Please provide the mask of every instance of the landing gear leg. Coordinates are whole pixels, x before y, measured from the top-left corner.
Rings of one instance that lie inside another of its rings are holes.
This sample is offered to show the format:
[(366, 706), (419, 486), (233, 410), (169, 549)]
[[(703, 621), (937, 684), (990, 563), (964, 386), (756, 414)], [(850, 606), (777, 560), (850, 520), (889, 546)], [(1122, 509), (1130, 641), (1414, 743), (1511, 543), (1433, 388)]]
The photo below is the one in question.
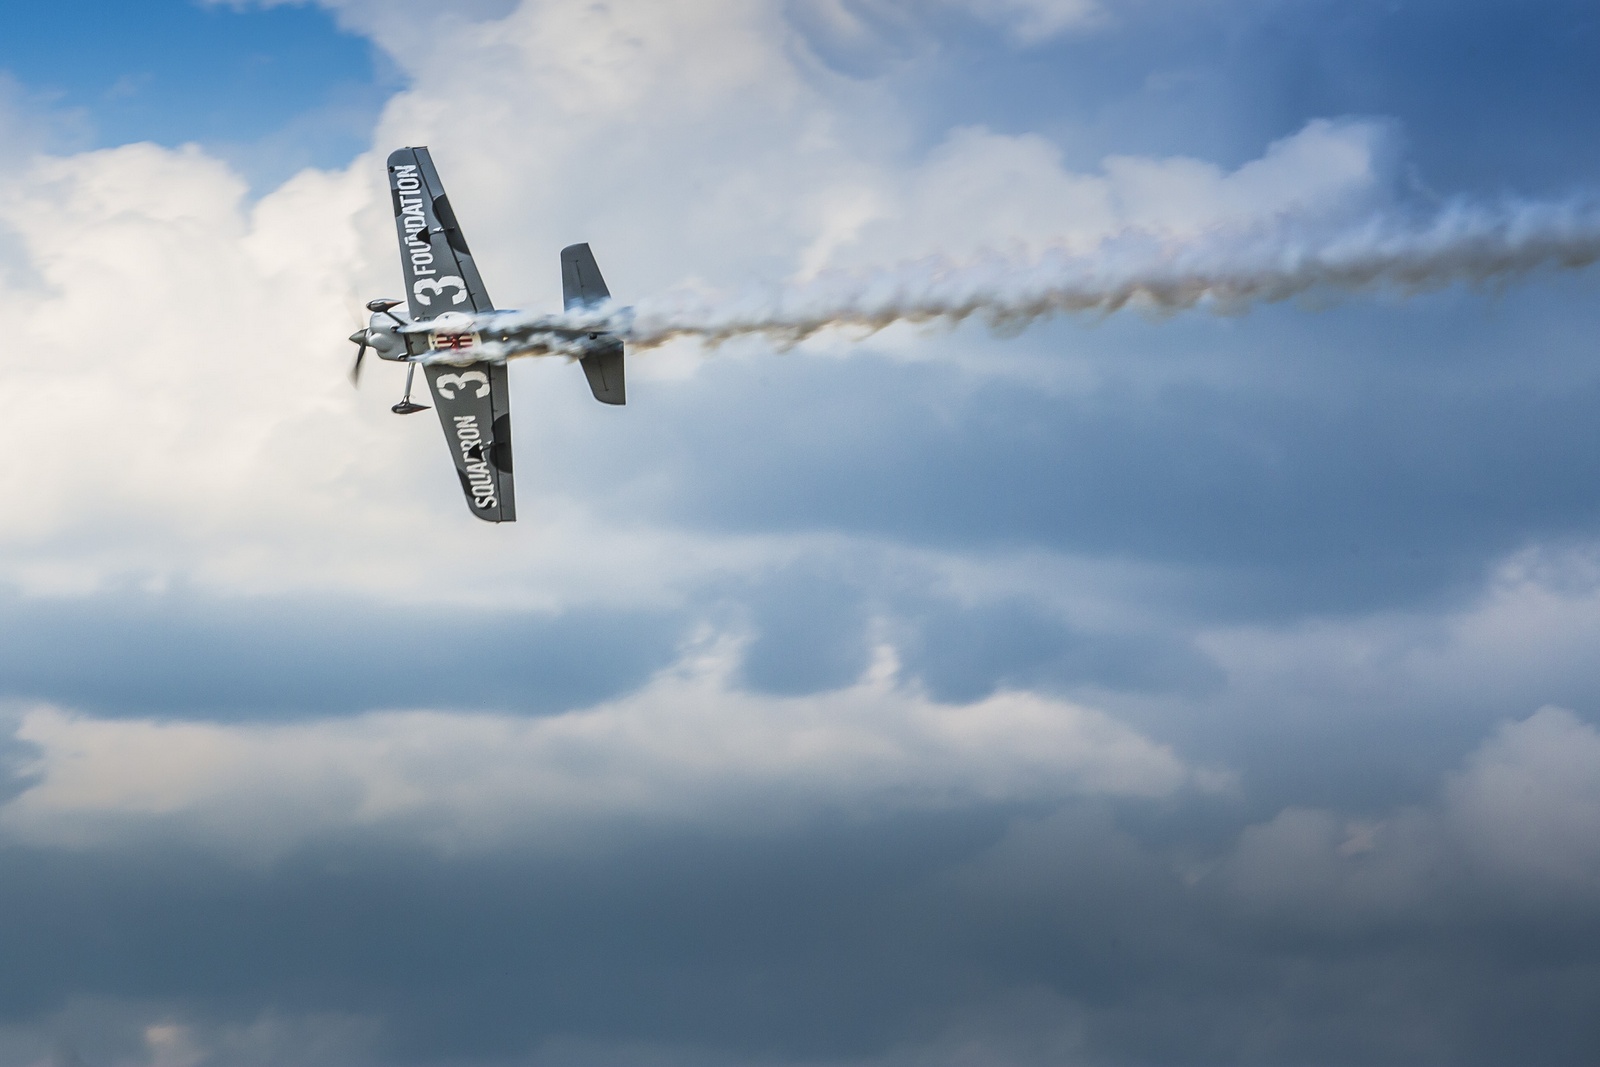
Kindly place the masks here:
[(409, 362), (404, 395), (401, 401), (390, 408), (394, 413), (404, 415), (418, 412), (429, 409), (429, 406), (415, 403), (410, 400), (416, 365), (414, 362)]

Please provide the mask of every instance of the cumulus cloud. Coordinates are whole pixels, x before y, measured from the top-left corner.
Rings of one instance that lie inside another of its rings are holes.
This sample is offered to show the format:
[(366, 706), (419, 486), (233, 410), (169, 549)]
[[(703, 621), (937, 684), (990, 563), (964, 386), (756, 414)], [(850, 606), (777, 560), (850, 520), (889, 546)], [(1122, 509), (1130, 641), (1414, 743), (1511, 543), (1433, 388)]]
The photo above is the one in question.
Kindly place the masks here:
[[(386, 365), (349, 392), (346, 303), (393, 290), (396, 275), (380, 158), (394, 144), (430, 143), (497, 301), (538, 310), (559, 304), (555, 248), (588, 239), (620, 298), (731, 292), (751, 277), (781, 286), (927, 257), (1031, 263), (1052, 247), (1082, 256), (1133, 230), (1180, 247), (1294, 220), (1334, 230), (1395, 207), (1396, 141), (1385, 122), (1316, 120), (1229, 150), (1228, 164), (1164, 151), (1076, 159), (1046, 136), (913, 114), (888, 81), (817, 64), (785, 4), (721, 0), (432, 4), (336, 0), (341, 23), (384, 49), (410, 78), (349, 168), (306, 172), (259, 197), (206, 150), (145, 145), (0, 160), (0, 311), (8, 325), (2, 455), (0, 583), (98, 611), (106, 590), (176, 598), (188, 586), (235, 604), (361, 602), (279, 649), (284, 676), (363, 678), (306, 649), (360, 625), (395, 654), (368, 671), (430, 673), (427, 706), (349, 698), (355, 716), (240, 725), (151, 717), (166, 684), (192, 697), (172, 713), (206, 715), (196, 687), (252, 684), (174, 626), (134, 719), (30, 705), (0, 749), (5, 938), (42, 971), (2, 990), (7, 1018), (47, 1014), (86, 985), (144, 995), (157, 958), (176, 999), (231, 998), (226, 1026), (156, 1004), (127, 1015), (125, 1046), (90, 1061), (355, 1062), (384, 1027), (413, 1024), (435, 1044), (396, 1042), (410, 1057), (538, 1054), (553, 1062), (708, 1061), (738, 1022), (751, 1045), (829, 1062), (1160, 1061), (1240, 1057), (1240, 1032), (1297, 1031), (1296, 1062), (1333, 1060), (1318, 1035), (1368, 1030), (1372, 967), (1260, 947), (1262, 925), (1359, 939), (1485, 917), (1593, 914), (1597, 735), (1578, 715), (1551, 709), (1489, 731), (1484, 719), (1550, 702), (1581, 709), (1600, 605), (1581, 559), (1550, 570), (1535, 548), (1505, 564), (1482, 604), (1283, 624), (1326, 603), (1294, 590), (1261, 609), (1237, 568), (1265, 560), (1280, 584), (1374, 543), (1402, 560), (1395, 571), (1326, 568), (1324, 586), (1402, 585), (1452, 551), (1474, 568), (1552, 530), (1587, 529), (1574, 486), (1590, 441), (1585, 321), (1513, 305), (1498, 334), (1447, 301), (1426, 308), (1484, 348), (1385, 318), (1380, 345), (1344, 320), (1171, 323), (1165, 333), (1037, 334), (1009, 348), (980, 334), (878, 337), (949, 366), (814, 361), (820, 342), (775, 361), (757, 340), (708, 360), (683, 344), (635, 360), (635, 407), (598, 411), (574, 367), (532, 363), (514, 368), (523, 523), (489, 531), (464, 514), (433, 422), (389, 417), (399, 377)], [(747, 617), (765, 633), (750, 647), (713, 643), (629, 694), (542, 718), (460, 713), (451, 679), (475, 671), (472, 626), (495, 626), (502, 663), (537, 640), (514, 685), (583, 655), (621, 692), (662, 662), (646, 655), (623, 676), (601, 645), (501, 632), (508, 617), (577, 606)], [(1029, 42), (1106, 25), (1110, 4), (973, 0), (956, 6)], [(911, 25), (907, 5), (821, 4), (850, 48)], [(78, 615), (44, 613), (56, 628), (30, 650), (106, 674), (99, 700), (115, 704), (117, 659), (77, 656)], [(1289, 974), (1348, 977), (1338, 1025), (1308, 1024)], [(612, 866), (571, 873), (573, 850), (535, 848), (621, 825)], [(715, 839), (713, 861), (663, 889), (644, 873), (697, 838)], [(908, 653), (834, 692), (881, 623)], [(595, 1004), (613, 1032), (688, 1034), (699, 1053), (596, 1035)], [(308, 1015), (250, 1023), (316, 976)], [(1167, 657), (1184, 685), (1117, 688)], [(765, 606), (749, 590), (799, 561), (798, 576)], [(31, 1029), (0, 1034), (21, 1063), (44, 1056)], [(1475, 437), (1424, 417), (1479, 389), (1486, 401), (1449, 410)], [(1526, 494), (1483, 507), (1487, 468)], [(1033, 361), (994, 390), (995, 366), (1019, 350)], [(992, 879), (947, 876), (985, 849)], [(1056, 813), (1004, 831), (1014, 809)], [(1415, 973), (1456, 973), (1448, 950)], [(1555, 350), (1584, 354), (1546, 381)], [(403, 975), (392, 959), (450, 959)], [(524, 991), (563, 990), (531, 1013)]]
[(917, 167), (882, 174), (883, 184), (862, 194), (865, 208), (846, 233), (828, 232), (826, 242), (807, 251), (815, 268), (884, 266), (906, 258), (941, 256), (959, 263), (987, 250), (1036, 256), (1050, 247), (1084, 255), (1111, 237), (1131, 231), (1158, 234), (1167, 241), (1192, 241), (1213, 230), (1242, 231), (1283, 218), (1350, 221), (1388, 200), (1395, 152), (1392, 127), (1380, 121), (1314, 120), (1294, 134), (1268, 146), (1262, 156), (1231, 170), (1194, 158), (1108, 157), (1096, 172), (1075, 172), (1066, 165), (1060, 148), (1037, 134), (1002, 134), (976, 126), (953, 129)]
[(912, 26), (921, 18), (954, 10), (1007, 31), (1015, 44), (1036, 45), (1061, 35), (1099, 28), (1110, 22), (1110, 12), (1103, 0), (939, 0), (932, 4), (920, 4), (913, 0), (804, 0), (794, 6), (808, 28), (823, 30), (831, 45), (862, 52), (869, 47), (879, 51), (892, 48), (892, 39), (912, 36)]
[(1563, 895), (1574, 894), (1600, 905), (1600, 732), (1565, 709), (1547, 707), (1521, 723), (1506, 723), (1471, 758), (1446, 789), (1445, 808), (1452, 834), (1472, 860), (1500, 878), (1518, 884), (1530, 884)]
[(1557, 924), (1600, 912), (1600, 732), (1565, 709), (1543, 708), (1525, 720), (1503, 723), (1445, 782), (1435, 801), (1376, 816), (1347, 816), (1323, 809), (1287, 808), (1270, 821), (1247, 828), (1224, 865), (1212, 876), (1259, 917), (1292, 925), (1351, 930), (1396, 925), (1477, 923), (1487, 912), (1501, 919), (1535, 917)]
[(1064, 33), (1098, 27), (1108, 19), (1108, 12), (1100, 0), (945, 0), (952, 5), (964, 9), (979, 17), (1008, 28), (1018, 41), (1027, 44), (1037, 43)]
[[(48, 437), (52, 462), (9, 466), (0, 489), (19, 504), (0, 521), (1, 578), (34, 593), (82, 595), (123, 581), (158, 589), (178, 580), (249, 594), (326, 587), (551, 606), (599, 597), (664, 600), (711, 572), (766, 560), (788, 548), (604, 521), (578, 486), (609, 484), (615, 472), (572, 478), (556, 492), (538, 476), (541, 463), (579, 471), (615, 428), (587, 408), (577, 373), (517, 371), (519, 421), (521, 454), (525, 521), (486, 544), (476, 529), (471, 569), (413, 545), (456, 546), (467, 533), (433, 426), (389, 417), (383, 366), (354, 397), (344, 383), (350, 302), (391, 289), (394, 255), (376, 156), (363, 156), (342, 172), (307, 171), (252, 203), (240, 178), (201, 150), (137, 146), (42, 159), (6, 177), (0, 226), (15, 232), (25, 272), (0, 286), (12, 346), (43, 361), (9, 360), (0, 383), (31, 400), (0, 432), (0, 448), (20, 456)], [(528, 4), (492, 17), (343, 3), (340, 16), (406, 65), (414, 84), (390, 103), (374, 135), (378, 145), (431, 142), (494, 295), (504, 304), (551, 308), (558, 301), (554, 250), (573, 240), (591, 239), (619, 297), (760, 276), (772, 279), (944, 250), (954, 255), (1059, 240), (1080, 248), (1130, 225), (1188, 235), (1262, 214), (1346, 209), (1381, 182), (1382, 129), (1366, 125), (1317, 123), (1232, 172), (1196, 160), (1111, 159), (1099, 173), (1073, 174), (1044, 140), (964, 127), (924, 159), (907, 150), (902, 119), (880, 86), (832, 78), (795, 58), (792, 27), (769, 5), (720, 0), (706, 3)], [(665, 351), (635, 361), (636, 379), (693, 375), (697, 357)], [(627, 476), (649, 485), (674, 477), (642, 451)], [(95, 433), (63, 433), (53, 427), (65, 409)], [(456, 62), (421, 62), (442, 50)]]
[(53, 1039), (29, 1028), (0, 1024), (0, 1053), (5, 1062), (40, 1067), (81, 1067), (108, 1063), (144, 1067), (193, 1067), (225, 1064), (231, 1067), (264, 1067), (285, 1062), (330, 1067), (381, 1062), (373, 1053), (381, 1028), (376, 1019), (329, 1013), (289, 1014), (269, 1010), (248, 1021), (213, 1023), (186, 1017), (170, 1004), (88, 997), (76, 999), (53, 1016), (48, 1029), (75, 1035), (72, 1040)]
[(940, 704), (899, 682), (887, 651), (861, 682), (837, 692), (790, 698), (743, 693), (729, 685), (738, 660), (732, 645), (720, 641), (626, 698), (598, 707), (540, 719), (401, 710), (292, 725), (239, 726), (198, 722), (107, 721), (42, 707), (23, 714), (15, 736), (38, 751), (22, 772), (28, 787), (0, 810), (0, 824), (17, 840), (76, 845), (107, 843), (137, 828), (189, 835), (244, 851), (281, 848), (322, 832), (364, 828), (421, 835), (448, 849), (563, 837), (576, 829), (610, 821), (784, 824), (824, 808), (870, 811), (932, 808), (1084, 795), (1158, 797), (1188, 787), (1219, 788), (1226, 777), (1192, 769), (1168, 749), (1091, 708), (1020, 692), (1003, 692), (969, 705)]

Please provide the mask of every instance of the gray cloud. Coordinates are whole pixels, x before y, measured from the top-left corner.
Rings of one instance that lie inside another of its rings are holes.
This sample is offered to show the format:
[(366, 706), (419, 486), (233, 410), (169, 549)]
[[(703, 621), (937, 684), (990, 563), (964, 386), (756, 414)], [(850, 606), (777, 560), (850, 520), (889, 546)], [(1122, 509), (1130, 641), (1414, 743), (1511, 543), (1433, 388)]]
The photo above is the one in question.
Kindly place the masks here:
[[(523, 523), (487, 532), (462, 515), (431, 423), (390, 419), (390, 379), (352, 395), (343, 382), (341, 299), (394, 285), (379, 162), (302, 175), (259, 198), (207, 152), (136, 146), (0, 170), (1, 303), (18, 358), (7, 360), (0, 531), (0, 737), (0, 1061), (207, 1067), (268, 1063), (937, 1065), (1234, 1063), (1575, 1064), (1595, 1060), (1599, 978), (1594, 711), (1600, 704), (1594, 279), (1576, 274), (1502, 292), (1449, 291), (1404, 304), (1274, 307), (1247, 317), (1053, 322), (1000, 342), (981, 330), (819, 338), (781, 355), (748, 341), (709, 355), (672, 345), (634, 359), (627, 410), (597, 410), (571, 366), (514, 367)], [(1574, 2), (1121, 4), (1097, 33), (1016, 48), (958, 15), (892, 5), (636, 0), (452, 5), (331, 3), (413, 79), (385, 108), (374, 143), (432, 143), (497, 300), (555, 307), (555, 247), (592, 239), (618, 295), (813, 277), (823, 269), (1096, 239), (1127, 225), (1194, 227), (1301, 207), (1431, 203), (1432, 191), (1565, 196), (1594, 169), (1592, 19)], [(1334, 153), (1240, 192), (1235, 176), (1313, 118), (1344, 115)], [(147, 332), (116, 330), (149, 308), (180, 309)]]
[(197, 593), (153, 595), (128, 591), (79, 599), (5, 597), (0, 632), (0, 689), (7, 699), (48, 701), (113, 715), (224, 719), (310, 717), (388, 707), (442, 705), (544, 714), (597, 702), (636, 687), (675, 656), (686, 622), (671, 612), (577, 610), (557, 613), (474, 611), (423, 605), (400, 609), (351, 601), (273, 600), (244, 603)]
[[(1484, 1063), (1576, 1063), (1592, 1041), (1586, 1008), (1600, 980), (1590, 962), (1600, 931), (1600, 900), (1592, 888), (1551, 898), (1541, 869), (1472, 850), (1487, 825), (1467, 798), (1512, 775), (1560, 804), (1589, 803), (1599, 774), (1594, 729), (1550, 710), (1491, 735), (1425, 805), (1372, 818), (1293, 810), (1253, 826), (1223, 797), (1207, 805), (1092, 801), (1051, 808), (992, 807), (863, 819), (825, 817), (773, 834), (625, 829), (577, 841), (557, 854), (510, 851), (446, 857), (352, 840), (326, 843), (251, 869), (173, 847), (77, 853), (9, 848), (0, 896), (0, 931), (34, 966), (0, 985), (0, 1015), (33, 1033), (49, 1027), (81, 1047), (106, 1023), (133, 1047), (154, 1020), (178, 1026), (218, 1064), (258, 1062), (222, 1039), (276, 1019), (283, 1057), (315, 1047), (318, 1017), (345, 1039), (347, 1055), (383, 1062), (887, 1064), (1052, 1063), (1065, 1056), (1106, 1063), (1224, 1059), (1243, 1048), (1266, 1060)], [(1572, 837), (1546, 837), (1534, 847), (1548, 860), (1589, 845), (1583, 825), (1571, 823)], [(124, 1009), (70, 1010), (71, 996), (84, 990)], [(1549, 827), (1537, 809), (1524, 807), (1518, 827)], [(1207, 817), (1227, 829), (1200, 849)], [(1552, 758), (1574, 769), (1550, 785)]]
[[(956, 372), (858, 356), (844, 365), (795, 359), (769, 366), (712, 363), (695, 389), (656, 386), (649, 411), (609, 449), (632, 451), (640, 438), (669, 443), (657, 512), (694, 526), (737, 531), (834, 532), (963, 550), (1026, 546), (1187, 566), (1207, 612), (1252, 616), (1369, 610), (1471, 589), (1494, 560), (1536, 539), (1586, 535), (1600, 516), (1585, 486), (1600, 476), (1586, 438), (1600, 400), (1591, 381), (1571, 382), (1579, 355), (1569, 340), (1526, 356), (1542, 369), (1507, 383), (1504, 367), (1438, 368), (1450, 381), (1442, 390), (1431, 376), (1440, 343), (1395, 314), (1352, 313), (1329, 327), (1336, 340), (1299, 339), (1284, 353), (1279, 322), (1240, 328), (1202, 342), (1220, 361), (1205, 372), (1147, 370), (1118, 363), (1152, 358), (1117, 335), (1105, 357), (1069, 356), (1104, 382), (1083, 393), (1048, 393), (1002, 378), (974, 383)], [(1507, 338), (1543, 304), (1533, 299), (1525, 312), (1513, 304), (1487, 325)], [(1413, 339), (1425, 364), (1379, 356)], [(1047, 342), (1079, 350), (1100, 340), (1057, 333)], [(1144, 332), (1159, 362), (1175, 341)], [(1207, 379), (1231, 364), (1243, 378), (1224, 385)], [(1545, 367), (1557, 386), (1538, 384)], [(628, 507), (641, 504), (630, 483)]]

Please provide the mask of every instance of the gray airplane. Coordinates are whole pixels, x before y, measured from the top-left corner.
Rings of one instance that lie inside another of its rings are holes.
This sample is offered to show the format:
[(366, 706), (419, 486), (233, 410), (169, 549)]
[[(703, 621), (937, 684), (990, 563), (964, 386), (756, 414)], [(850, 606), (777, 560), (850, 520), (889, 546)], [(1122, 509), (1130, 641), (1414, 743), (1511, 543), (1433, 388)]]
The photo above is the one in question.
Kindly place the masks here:
[(506, 359), (518, 355), (565, 355), (580, 361), (595, 399), (614, 406), (625, 403), (624, 352), (628, 309), (612, 309), (609, 292), (587, 243), (569, 246), (560, 252), (565, 313), (541, 316), (494, 310), (426, 147), (397, 149), (388, 159), (388, 172), (406, 286), (407, 300), (381, 299), (368, 302), (369, 324), (349, 337), (358, 347), (350, 377), (358, 381), (363, 358), (369, 349), (383, 359), (408, 363), (404, 397), (391, 410), (409, 415), (429, 408), (410, 399), (415, 369), (422, 365), (470, 509), (475, 516), (489, 522), (515, 521), (512, 454)]

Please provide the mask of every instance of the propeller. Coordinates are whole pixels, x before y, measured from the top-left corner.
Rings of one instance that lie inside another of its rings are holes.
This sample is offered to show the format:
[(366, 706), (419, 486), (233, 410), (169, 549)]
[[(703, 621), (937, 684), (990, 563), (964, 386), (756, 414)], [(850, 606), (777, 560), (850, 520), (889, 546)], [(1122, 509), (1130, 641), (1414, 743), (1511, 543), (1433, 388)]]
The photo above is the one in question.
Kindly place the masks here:
[(348, 338), (350, 342), (358, 346), (354, 361), (349, 370), (348, 375), (353, 386), (358, 386), (363, 362), (368, 345), (368, 316), (355, 292), (347, 291), (343, 297), (344, 308), (355, 330)]
[[(370, 330), (362, 324), (348, 339), (358, 346), (357, 352), (349, 374), (352, 385), (358, 386), (365, 354), (370, 346)], [(389, 313), (391, 309), (401, 304), (400, 300), (379, 298), (366, 302), (365, 309), (369, 312), (375, 314)], [(355, 306), (354, 299), (350, 299), (350, 310), (354, 319), (359, 323), (365, 323), (366, 319)], [(401, 323), (400, 319), (390, 315), (397, 325)]]
[[(373, 332), (369, 325), (361, 325), (348, 337), (349, 341), (358, 347), (349, 375), (353, 387), (359, 385), (363, 362), (368, 349), (372, 347)], [(365, 304), (366, 311), (374, 315), (385, 314), (398, 326), (403, 326), (406, 321), (392, 314), (392, 309), (402, 304), (401, 300), (380, 298), (369, 301)], [(406, 394), (401, 403), (394, 408), (397, 412), (406, 413), (417, 410), (426, 410), (424, 406), (412, 404), (410, 400), (410, 389), (414, 367), (408, 372)], [(360, 324), (368, 322), (355, 305), (352, 293), (348, 302), (352, 315)]]
[(364, 357), (368, 348), (368, 329), (361, 329), (350, 335), (349, 340), (359, 346), (349, 374), (350, 379), (353, 386), (358, 386), (360, 378)]

